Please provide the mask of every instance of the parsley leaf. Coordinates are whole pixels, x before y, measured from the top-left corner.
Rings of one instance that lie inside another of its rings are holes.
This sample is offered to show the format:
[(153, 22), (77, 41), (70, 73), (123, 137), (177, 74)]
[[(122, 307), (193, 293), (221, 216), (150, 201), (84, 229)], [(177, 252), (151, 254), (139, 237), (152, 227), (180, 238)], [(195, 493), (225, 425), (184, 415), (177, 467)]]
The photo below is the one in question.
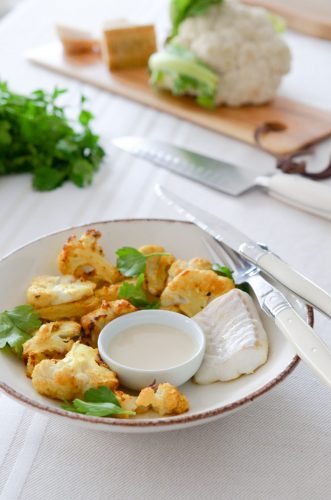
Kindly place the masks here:
[(126, 282), (123, 282), (120, 287), (118, 294), (120, 299), (125, 299), (129, 301), (133, 305), (138, 308), (151, 309), (155, 309), (159, 307), (159, 303), (160, 302), (156, 301), (152, 303), (149, 302), (145, 291), (143, 287), (144, 279), (144, 274), (140, 274), (135, 284)]
[(237, 288), (249, 294), (250, 294), (250, 290), (249, 285), (247, 282), (243, 282), (243, 283), (236, 285), (236, 289)]
[(80, 413), (92, 416), (104, 417), (118, 414), (135, 415), (135, 412), (125, 410), (118, 406), (110, 402), (98, 403), (90, 403), (79, 399), (75, 399), (71, 405), (62, 405), (62, 408), (69, 411)]
[(232, 280), (233, 280), (233, 271), (229, 268), (226, 266), (222, 266), (219, 264), (213, 264), (212, 266), (212, 270), (218, 274), (218, 275), (226, 277)]
[(38, 314), (33, 309), (31, 305), (21, 305), (10, 310), (6, 310), (0, 313), (0, 350), (8, 346), (19, 356), (22, 354), (22, 346), (30, 337), (30, 333), (39, 328), (41, 324)]
[(66, 116), (64, 107), (58, 106), (58, 100), (67, 90), (56, 88), (51, 94), (41, 90), (36, 90), (28, 96), (13, 93), (8, 87), (6, 83), (0, 81), (0, 175), (16, 173), (29, 172), (33, 174), (33, 187), (40, 191), (52, 190), (62, 185), (66, 180), (70, 180), (79, 187), (84, 187), (91, 184), (94, 173), (98, 168), (106, 152), (98, 145), (99, 137), (92, 132), (90, 125), (93, 115), (83, 107), (87, 99), (81, 98), (79, 115), (76, 121), (72, 124)]
[(134, 248), (130, 247), (123, 247), (115, 251), (118, 257), (116, 266), (124, 276), (136, 276), (142, 273), (144, 273), (146, 265), (146, 257), (141, 252)]
[(61, 406), (65, 410), (73, 412), (80, 413), (92, 416), (104, 417), (114, 415), (122, 414), (131, 415), (135, 415), (135, 412), (122, 409), (116, 396), (111, 390), (106, 387), (101, 387), (97, 389), (90, 389), (84, 393), (84, 400), (78, 399), (74, 399), (71, 405), (67, 403)]
[[(224, 276), (234, 281), (233, 275), (233, 271), (226, 266), (222, 266), (219, 264), (213, 264), (212, 266), (212, 270), (221, 276)], [(243, 282), (243, 283), (234, 285), (237, 286), (235, 287), (249, 294), (249, 286), (247, 282)]]
[(117, 267), (124, 276), (128, 276), (133, 277), (137, 276), (145, 272), (147, 257), (158, 256), (169, 255), (169, 253), (163, 252), (156, 252), (145, 255), (138, 250), (132, 247), (123, 247), (115, 251), (118, 257), (117, 262)]
[(120, 406), (120, 404), (116, 396), (113, 391), (112, 391), (108, 388), (104, 386), (101, 387), (97, 389), (93, 389), (93, 388), (86, 391), (84, 395), (84, 400), (87, 402), (101, 403), (110, 402), (118, 406)]

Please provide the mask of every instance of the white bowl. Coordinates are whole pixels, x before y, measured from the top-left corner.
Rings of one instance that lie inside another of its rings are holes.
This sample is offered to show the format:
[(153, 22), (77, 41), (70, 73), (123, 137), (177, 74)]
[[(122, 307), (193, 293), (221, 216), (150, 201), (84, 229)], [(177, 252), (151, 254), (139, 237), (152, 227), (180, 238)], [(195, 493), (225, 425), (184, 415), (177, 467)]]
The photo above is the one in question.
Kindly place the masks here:
[[(209, 422), (245, 407), (270, 390), (289, 375), (299, 361), (292, 346), (284, 337), (275, 325), (274, 321), (263, 312), (255, 301), (256, 306), (268, 335), (269, 345), (269, 354), (268, 361), (254, 373), (226, 383), (219, 382), (204, 386), (198, 385), (190, 381), (180, 388), (190, 401), (190, 411), (181, 415), (161, 418), (153, 413), (128, 419), (94, 417), (65, 411), (60, 407), (61, 403), (42, 396), (35, 391), (30, 380), (26, 377), (23, 362), (14, 356), (0, 350), (0, 388), (9, 396), (37, 411), (41, 411), (87, 428), (111, 431), (134, 432), (148, 432), (178, 429)], [(44, 274), (57, 274), (57, 256), (66, 240), (72, 234), (81, 235), (87, 228), (95, 228), (102, 233), (101, 243), (107, 256), (112, 262), (116, 261), (115, 249), (125, 246), (137, 247), (147, 244), (161, 245), (180, 259), (189, 259), (196, 256), (210, 259), (204, 240), (208, 238), (202, 230), (190, 223), (170, 220), (129, 220), (107, 221), (66, 229), (38, 239), (14, 251), (0, 261), (0, 311), (25, 303), (27, 287), (33, 277)], [(313, 319), (311, 308), (307, 309), (305, 305), (283, 289), (285, 294), (302, 317), (312, 325)]]
[[(176, 386), (180, 386), (189, 380), (197, 371), (201, 364), (204, 355), (205, 347), (205, 338), (202, 330), (198, 324), (189, 318), (174, 312), (159, 310), (148, 310), (137, 312), (123, 316), (111, 322), (104, 327), (98, 338), (98, 347), (100, 355), (103, 361), (118, 374), (120, 380), (123, 385), (132, 389), (139, 390), (153, 383), (158, 384), (164, 382), (168, 382)], [(155, 370), (134, 368), (120, 363), (113, 358), (108, 354), (111, 350), (112, 341), (125, 330), (135, 325), (145, 325), (148, 324), (159, 324), (168, 326), (179, 329), (191, 337), (196, 345), (196, 351), (193, 356), (189, 357), (181, 364), (164, 369)]]

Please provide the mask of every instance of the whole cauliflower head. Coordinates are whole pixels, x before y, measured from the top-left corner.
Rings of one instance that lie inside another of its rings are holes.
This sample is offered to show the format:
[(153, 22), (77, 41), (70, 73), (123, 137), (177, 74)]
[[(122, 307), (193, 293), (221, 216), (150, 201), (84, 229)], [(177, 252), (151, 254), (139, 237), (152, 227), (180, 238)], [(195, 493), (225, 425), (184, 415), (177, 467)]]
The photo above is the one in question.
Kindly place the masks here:
[(79, 337), (81, 329), (81, 325), (73, 321), (58, 321), (43, 324), (32, 338), (25, 342), (23, 346), (23, 359), (26, 363), (26, 371), (28, 376), (31, 377), (33, 370), (38, 363), (45, 359), (59, 359), (63, 358), (73, 345), (75, 340)]
[(34, 369), (32, 373), (32, 383), (35, 388), (40, 394), (56, 399), (70, 401), (76, 398), (83, 399), (85, 392), (89, 389), (104, 386), (112, 390), (116, 389), (119, 383), (116, 374), (107, 367), (99, 358), (97, 349), (94, 349), (86, 345), (76, 342), (71, 349), (62, 360), (50, 359), (42, 360)]
[(184, 47), (192, 52), (219, 75), (219, 80), (216, 104), (226, 104), (230, 106), (239, 106), (247, 104), (261, 104), (270, 101), (274, 96), (282, 78), (290, 69), (290, 52), (287, 45), (280, 35), (274, 28), (270, 14), (264, 9), (245, 5), (236, 0), (224, 0), (218, 5), (213, 5), (203, 14), (185, 19), (180, 25), (178, 34), (173, 42)]

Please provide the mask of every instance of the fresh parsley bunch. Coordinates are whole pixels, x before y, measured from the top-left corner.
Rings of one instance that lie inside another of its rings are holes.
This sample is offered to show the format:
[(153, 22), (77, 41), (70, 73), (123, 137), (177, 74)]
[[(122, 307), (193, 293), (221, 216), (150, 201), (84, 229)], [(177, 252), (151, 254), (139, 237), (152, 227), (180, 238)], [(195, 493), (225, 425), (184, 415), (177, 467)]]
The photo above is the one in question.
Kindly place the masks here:
[(0, 175), (16, 173), (29, 172), (33, 174), (33, 187), (40, 191), (52, 190), (60, 186), (64, 181), (69, 180), (79, 187), (84, 187), (91, 184), (93, 176), (105, 154), (98, 142), (100, 137), (92, 133), (90, 126), (93, 115), (84, 108), (85, 98), (81, 98), (81, 106), (77, 124), (70, 124), (63, 107), (58, 105), (58, 98), (67, 91), (56, 88), (51, 94), (41, 90), (37, 90), (26, 96), (13, 93), (4, 82), (0, 82)]

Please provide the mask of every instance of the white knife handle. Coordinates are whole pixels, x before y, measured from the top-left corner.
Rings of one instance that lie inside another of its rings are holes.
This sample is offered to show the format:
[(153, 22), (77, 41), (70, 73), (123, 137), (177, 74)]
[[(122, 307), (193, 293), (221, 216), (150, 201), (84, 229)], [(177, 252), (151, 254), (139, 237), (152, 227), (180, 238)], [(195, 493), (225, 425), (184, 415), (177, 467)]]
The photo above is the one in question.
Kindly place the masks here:
[(310, 304), (331, 318), (331, 297), (327, 292), (292, 268), (273, 253), (267, 252), (260, 252), (260, 256), (256, 259), (256, 263), (259, 268), (270, 276), (277, 280), (300, 297), (306, 302)]
[(302, 177), (298, 175), (278, 174), (270, 177), (257, 178), (257, 184), (267, 187), (268, 194), (286, 203), (318, 216), (331, 220), (331, 191), (330, 187), (317, 182)]
[(297, 352), (301, 359), (307, 363), (324, 382), (331, 386), (331, 354), (327, 347), (310, 326), (295, 312), (293, 308), (287, 308), (276, 315), (275, 320), (276, 324), (288, 340), (294, 345)]

